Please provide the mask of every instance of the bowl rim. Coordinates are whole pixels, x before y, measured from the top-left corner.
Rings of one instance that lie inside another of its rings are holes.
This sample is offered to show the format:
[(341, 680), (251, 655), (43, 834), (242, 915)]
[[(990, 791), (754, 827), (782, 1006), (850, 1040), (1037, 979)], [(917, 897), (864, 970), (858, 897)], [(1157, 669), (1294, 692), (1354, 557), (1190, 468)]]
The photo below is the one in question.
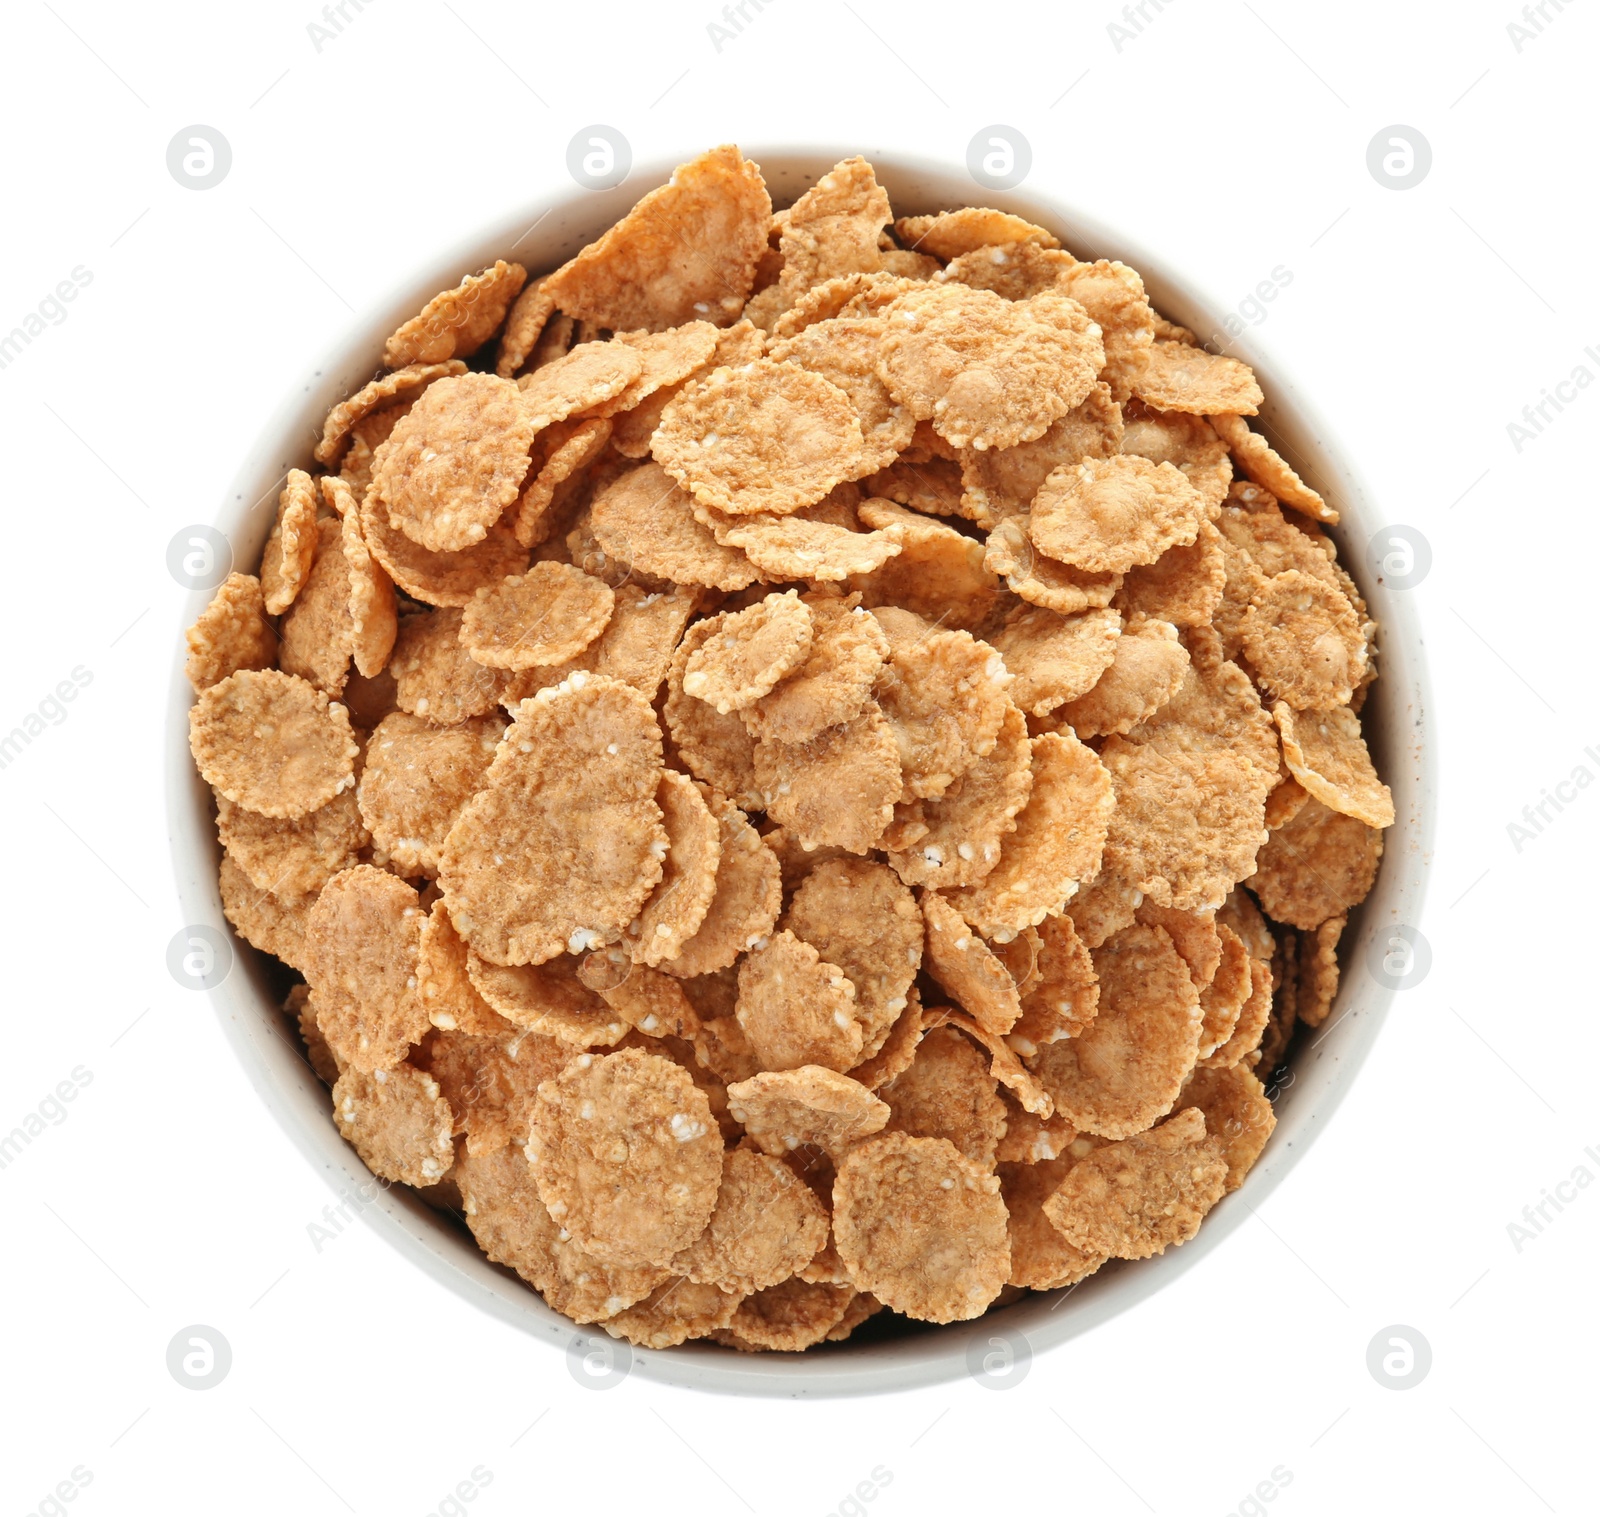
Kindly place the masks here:
[[(1222, 1198), (1191, 1242), (1133, 1266), (1110, 1264), (1079, 1286), (1028, 1296), (978, 1320), (881, 1341), (846, 1343), (800, 1354), (745, 1354), (700, 1342), (660, 1351), (635, 1348), (557, 1314), (509, 1271), (491, 1263), (457, 1226), (400, 1185), (388, 1186), (372, 1176), (329, 1118), (327, 1093), (287, 1034), (260, 955), (233, 932), (222, 913), (215, 876), (219, 853), (209, 789), (194, 770), (188, 747), (188, 711), (195, 698), (183, 670), (181, 629), (192, 624), (215, 590), (190, 591), (175, 636), (166, 725), (166, 803), (175, 880), (185, 922), (220, 930), (233, 948), (233, 968), (208, 995), (230, 1044), (262, 1102), (312, 1166), (393, 1247), (434, 1282), (520, 1332), (564, 1351), (579, 1384), (608, 1384), (632, 1370), (657, 1383), (706, 1392), (810, 1398), (891, 1393), (978, 1375), (981, 1359), (1000, 1345), (1024, 1375), (1033, 1355), (1094, 1329), (1147, 1299), (1220, 1246), (1286, 1177), (1341, 1103), (1375, 1042), (1394, 993), (1370, 975), (1355, 974), (1385, 927), (1420, 923), (1432, 851), (1437, 784), (1429, 724), (1431, 701), (1420, 626), (1409, 596), (1384, 582), (1364, 551), (1382, 522), (1363, 481), (1312, 402), (1246, 329), (1228, 347), (1256, 371), (1268, 398), (1255, 425), (1340, 509), (1343, 520), (1330, 534), (1381, 628), (1383, 666), (1363, 713), (1375, 755), (1394, 792), (1397, 812), (1373, 892), (1350, 918), (1338, 999), (1318, 1037), (1295, 1053), (1292, 1085), (1276, 1100), (1277, 1129), (1240, 1189)], [(635, 166), (622, 185), (603, 191), (548, 192), (451, 243), (347, 322), (306, 385), (280, 402), (235, 472), (211, 523), (228, 537), (236, 563), (257, 563), (287, 468), (306, 467), (326, 409), (370, 378), (385, 337), (436, 293), (500, 256), (552, 268), (618, 218), (645, 191), (665, 182), (682, 157), (660, 157)], [(987, 191), (957, 164), (897, 150), (791, 143), (742, 149), (765, 176), (775, 204), (786, 203), (835, 163), (858, 152), (869, 159), (901, 216), (979, 202), (1045, 225), (1081, 256), (1118, 258), (1139, 270), (1158, 310), (1198, 332), (1215, 329), (1208, 304), (1162, 259), (1045, 188)]]

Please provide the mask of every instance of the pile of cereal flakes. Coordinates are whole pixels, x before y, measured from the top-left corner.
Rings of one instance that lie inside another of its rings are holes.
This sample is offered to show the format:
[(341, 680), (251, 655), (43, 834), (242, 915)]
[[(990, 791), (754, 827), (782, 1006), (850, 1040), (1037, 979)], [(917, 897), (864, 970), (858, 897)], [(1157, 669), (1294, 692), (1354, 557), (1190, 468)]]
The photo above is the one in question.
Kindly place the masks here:
[(1158, 315), (1124, 263), (1079, 261), (1046, 230), (999, 210), (966, 208), (896, 220), (868, 162), (849, 158), (777, 213), (756, 165), (725, 145), (683, 166), (597, 241), (540, 279), (503, 260), (437, 297), (388, 339), (379, 376), (330, 411), (309, 473), (291, 470), (257, 576), (232, 573), (189, 634), (193, 758), (216, 794), (223, 908), (240, 935), (302, 976), (286, 1002), (344, 1135), (375, 1174), (461, 1213), (481, 1247), (568, 1317), (653, 1348), (704, 1338), (742, 1350), (795, 1350), (842, 1339), (879, 1311), (945, 1324), (1184, 1242), (1259, 1156), (1275, 1122), (1265, 1088), (1295, 1029), (1329, 1015), (1346, 915), (1371, 889), (1394, 808), (1361, 735), (1376, 629), (1322, 526), (1337, 517), (1246, 421), (1263, 399), (1251, 370)]

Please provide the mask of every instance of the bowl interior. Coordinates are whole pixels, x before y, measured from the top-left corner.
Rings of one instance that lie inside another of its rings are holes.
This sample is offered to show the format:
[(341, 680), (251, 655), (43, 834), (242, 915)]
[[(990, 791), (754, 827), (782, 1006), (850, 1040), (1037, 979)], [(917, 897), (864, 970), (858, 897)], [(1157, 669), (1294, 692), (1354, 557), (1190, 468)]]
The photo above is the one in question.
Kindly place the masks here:
[[(1289, 1056), (1293, 1077), (1276, 1098), (1277, 1130), (1243, 1186), (1216, 1206), (1194, 1241), (1136, 1265), (1112, 1264), (1071, 1290), (1029, 1296), (972, 1324), (875, 1336), (870, 1322), (848, 1342), (792, 1355), (746, 1355), (699, 1343), (665, 1351), (628, 1350), (597, 1329), (574, 1328), (512, 1274), (484, 1258), (459, 1219), (433, 1209), (403, 1187), (383, 1188), (335, 1131), (326, 1088), (316, 1079), (281, 1015), (281, 969), (236, 939), (233, 972), (209, 995), (260, 1098), (335, 1192), (355, 1197), (363, 1215), (402, 1254), (444, 1286), (516, 1328), (575, 1356), (599, 1350), (662, 1382), (708, 1391), (814, 1397), (900, 1390), (960, 1377), (1002, 1331), (1015, 1350), (1036, 1355), (1138, 1304), (1222, 1242), (1285, 1176), (1328, 1120), (1371, 1048), (1392, 994), (1363, 968), (1381, 932), (1419, 920), (1431, 839), (1431, 755), (1425, 739), (1428, 699), (1419, 632), (1407, 596), (1385, 584), (1368, 561), (1364, 546), (1385, 519), (1292, 380), (1242, 337), (1228, 349), (1255, 367), (1269, 400), (1256, 426), (1344, 516), (1331, 535), (1381, 628), (1382, 672), (1362, 713), (1375, 761), (1394, 792), (1397, 814), (1374, 891), (1352, 919), (1344, 940), (1342, 982), (1334, 1011), (1315, 1038), (1301, 1029)], [(329, 407), (373, 376), (385, 336), (439, 290), (498, 257), (514, 258), (536, 274), (554, 267), (624, 214), (640, 194), (669, 177), (674, 162), (641, 166), (623, 187), (540, 200), (444, 253), (350, 327), (305, 392), (292, 396), (270, 420), (228, 490), (215, 521), (242, 568), (258, 563), (287, 468), (311, 466), (311, 449)], [(899, 216), (978, 203), (1016, 212), (1052, 230), (1079, 258), (1114, 257), (1140, 270), (1156, 308), (1200, 333), (1217, 330), (1210, 312), (1161, 261), (1043, 190), (984, 191), (959, 167), (866, 150)], [(206, 923), (229, 935), (217, 889), (218, 849), (209, 790), (194, 772), (186, 739), (192, 694), (176, 657), (168, 711), (168, 808), (177, 883), (187, 923)], [(746, 149), (761, 166), (776, 205), (787, 205), (836, 162), (861, 148)], [(202, 610), (211, 592), (195, 591), (186, 606), (185, 626)]]

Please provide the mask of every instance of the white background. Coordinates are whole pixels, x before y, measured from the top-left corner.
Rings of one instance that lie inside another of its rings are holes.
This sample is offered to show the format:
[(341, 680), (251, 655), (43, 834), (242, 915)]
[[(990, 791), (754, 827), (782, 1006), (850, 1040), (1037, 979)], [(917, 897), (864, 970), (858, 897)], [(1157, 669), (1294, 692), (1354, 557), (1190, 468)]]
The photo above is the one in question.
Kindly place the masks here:
[[(1590, 1511), (1598, 1187), (1585, 1190), (1518, 1252), (1506, 1228), (1580, 1164), (1600, 1177), (1592, 909), (1600, 793), (1590, 788), (1518, 852), (1506, 827), (1600, 745), (1594, 690), (1595, 389), (1517, 452), (1506, 427), (1600, 343), (1593, 279), (1594, 10), (1569, 4), (1517, 50), (1505, 4), (1173, 0), (1116, 49), (1111, 4), (943, 6), (924, 0), (773, 0), (717, 51), (711, 2), (547, 8), (464, 0), (374, 0), (317, 51), (311, 0), (233, 6), (22, 0), (6, 9), (0, 333), (83, 265), (93, 282), (0, 376), (6, 556), (0, 731), (18, 722), (79, 665), (93, 683), (0, 777), (8, 980), (0, 1132), (23, 1120), (76, 1065), (93, 1080), (1, 1176), (4, 1513), (30, 1512), (80, 1465), (74, 1513), (428, 1513), (481, 1465), (474, 1512), (830, 1513), (877, 1466), (893, 1474), (869, 1510), (1228, 1514), (1280, 1466), (1274, 1513)], [(165, 846), (160, 722), (184, 601), (163, 560), (178, 528), (210, 519), (257, 428), (350, 322), (441, 246), (567, 183), (566, 142), (593, 121), (620, 128), (642, 161), (738, 142), (836, 140), (963, 161), (974, 131), (1003, 121), (1032, 141), (1032, 178), (1157, 252), (1225, 314), (1278, 264), (1294, 278), (1253, 338), (1313, 395), (1391, 519), (1425, 532), (1435, 560), (1417, 595), (1432, 673), (1441, 824), (1426, 917), (1433, 971), (1397, 1004), (1355, 1091), (1307, 1159), (1225, 1246), (1140, 1309), (1037, 1360), (1023, 1385), (999, 1395), (966, 1383), (869, 1401), (797, 1405), (696, 1396), (632, 1379), (602, 1396), (575, 1386), (560, 1355), (462, 1306), (357, 1225), (317, 1254), (306, 1232), (331, 1197), (251, 1093), (204, 1000), (170, 980), (162, 956), (180, 920)], [(209, 1323), (232, 1342), (232, 1373), (207, 1393), (178, 1387), (164, 1364), (175, 1331)], [(188, 123), (211, 124), (233, 145), (228, 179), (198, 194), (168, 175), (166, 145)], [(1367, 143), (1392, 122), (1422, 131), (1435, 155), (1424, 183), (1396, 193), (1368, 174)], [(1432, 1373), (1409, 1392), (1380, 1387), (1365, 1367), (1372, 1335), (1398, 1322), (1432, 1343)]]

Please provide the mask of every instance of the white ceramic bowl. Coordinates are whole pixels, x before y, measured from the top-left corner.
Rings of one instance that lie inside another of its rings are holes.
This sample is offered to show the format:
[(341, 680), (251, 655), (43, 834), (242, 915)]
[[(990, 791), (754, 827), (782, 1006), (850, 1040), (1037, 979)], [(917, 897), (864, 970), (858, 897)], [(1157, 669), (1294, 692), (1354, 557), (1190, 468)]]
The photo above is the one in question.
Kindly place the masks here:
[[(1362, 715), (1379, 770), (1393, 789), (1397, 812), (1375, 888), (1346, 933), (1343, 980), (1334, 1014), (1313, 1047), (1303, 1037), (1293, 1063), (1294, 1079), (1276, 1100), (1277, 1130), (1243, 1186), (1215, 1207), (1194, 1240), (1147, 1262), (1109, 1265), (1070, 1293), (1033, 1294), (977, 1322), (825, 1346), (800, 1355), (747, 1355), (705, 1344), (631, 1353), (631, 1368), (655, 1380), (700, 1390), (795, 1397), (867, 1394), (936, 1383), (966, 1375), (1003, 1329), (1012, 1354), (1037, 1355), (1138, 1304), (1224, 1242), (1286, 1175), (1330, 1118), (1373, 1046), (1392, 995), (1364, 970), (1379, 933), (1419, 920), (1430, 853), (1434, 788), (1428, 734), (1429, 697), (1420, 634), (1407, 596), (1384, 585), (1369, 563), (1365, 545), (1387, 521), (1293, 380), (1250, 344), (1248, 333), (1231, 350), (1254, 366), (1268, 398), (1258, 425), (1344, 515), (1332, 536), (1381, 627), (1382, 671)], [(675, 159), (640, 167), (618, 190), (571, 193), (536, 202), (426, 261), (406, 284), (375, 303), (339, 339), (311, 387), (286, 399), (235, 476), (213, 524), (229, 538), (236, 566), (253, 570), (269, 532), (283, 475), (292, 466), (306, 467), (327, 408), (372, 377), (386, 335), (439, 290), (498, 257), (514, 258), (535, 273), (554, 267), (620, 217), (641, 194), (668, 178)], [(234, 967), (210, 996), (252, 1084), (286, 1131), (335, 1191), (372, 1191), (372, 1177), (331, 1121), (329, 1096), (288, 1037), (263, 957), (237, 939)], [(575, 1357), (612, 1343), (599, 1329), (579, 1329), (479, 1251), (464, 1226), (399, 1187), (379, 1191), (362, 1214), (412, 1267), (521, 1332)], [(983, 190), (960, 168), (908, 156), (867, 150), (898, 214), (915, 214), (975, 203), (1011, 210), (1051, 229), (1079, 257), (1116, 257), (1139, 269), (1157, 309), (1203, 334), (1219, 324), (1163, 262), (1039, 187), (1011, 193)], [(168, 724), (168, 807), (178, 888), (187, 921), (228, 931), (216, 886), (219, 853), (209, 791), (195, 773), (187, 745), (187, 713), (194, 697), (182, 673), (181, 640), (174, 629)], [(776, 205), (787, 205), (836, 161), (862, 149), (746, 149), (761, 166)], [(211, 595), (197, 590), (186, 608), (184, 626), (192, 623)]]

